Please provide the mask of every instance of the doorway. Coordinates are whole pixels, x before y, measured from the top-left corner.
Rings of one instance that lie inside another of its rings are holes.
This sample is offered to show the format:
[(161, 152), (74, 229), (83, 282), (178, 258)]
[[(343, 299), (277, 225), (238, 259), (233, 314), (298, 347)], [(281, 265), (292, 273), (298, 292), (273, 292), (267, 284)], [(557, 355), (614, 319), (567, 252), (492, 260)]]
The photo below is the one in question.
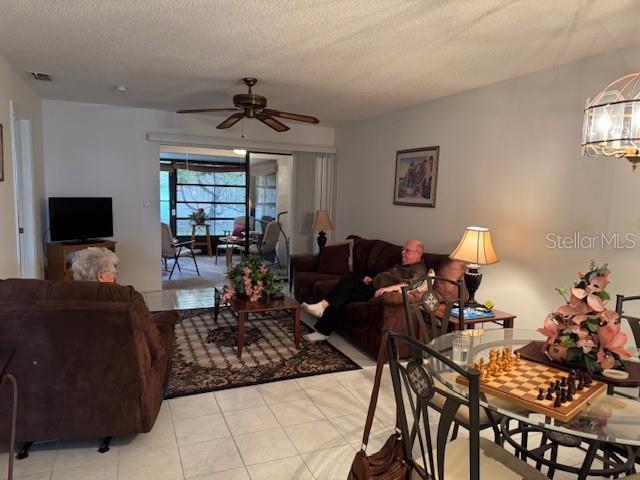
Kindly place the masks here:
[(10, 104), (11, 118), (11, 140), (12, 144), (14, 173), (13, 177), (15, 197), (15, 211), (17, 231), (18, 260), (21, 278), (38, 278), (35, 219), (35, 207), (33, 183), (32, 136), (31, 119), (22, 113), (12, 100)]

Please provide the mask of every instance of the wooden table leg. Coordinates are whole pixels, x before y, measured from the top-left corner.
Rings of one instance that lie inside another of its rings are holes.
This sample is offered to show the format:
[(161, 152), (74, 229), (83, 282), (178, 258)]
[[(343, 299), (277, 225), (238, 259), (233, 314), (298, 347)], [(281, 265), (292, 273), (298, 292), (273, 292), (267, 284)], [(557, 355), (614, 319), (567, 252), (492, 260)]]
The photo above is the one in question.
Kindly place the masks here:
[(227, 270), (228, 272), (231, 268), (232, 263), (233, 259), (233, 252), (234, 248), (231, 246), (230, 248), (229, 245), (226, 249), (226, 264)]
[(212, 246), (210, 232), (210, 226), (208, 225), (207, 224), (205, 228), (206, 232), (206, 240), (208, 256), (212, 256)]
[(237, 344), (237, 348), (238, 352), (237, 353), (238, 357), (241, 357), (244, 343), (245, 331), (245, 321), (247, 314), (246, 312), (238, 312), (238, 327)]
[(214, 292), (214, 321), (217, 325), (220, 307), (220, 304), (222, 292), (218, 292), (217, 287)]
[(505, 321), (503, 323), (503, 328), (513, 328), (514, 322), (514, 318), (512, 317), (513, 318), (505, 319)]
[(296, 349), (300, 349), (301, 332), (300, 319), (300, 307), (298, 307), (294, 309), (294, 333), (295, 345)]

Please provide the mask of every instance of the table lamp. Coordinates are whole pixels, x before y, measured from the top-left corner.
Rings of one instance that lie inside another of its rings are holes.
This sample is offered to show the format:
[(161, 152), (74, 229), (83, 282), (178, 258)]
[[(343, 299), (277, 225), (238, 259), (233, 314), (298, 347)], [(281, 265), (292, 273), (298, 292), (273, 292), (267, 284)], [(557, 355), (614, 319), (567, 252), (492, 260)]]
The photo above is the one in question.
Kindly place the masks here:
[(474, 307), (481, 305), (475, 299), (475, 294), (481, 283), (482, 275), (479, 271), (479, 266), (495, 263), (499, 261), (492, 244), (490, 232), (488, 228), (475, 226), (469, 226), (466, 229), (458, 245), (450, 255), (451, 259), (461, 260), (469, 263), (465, 272), (464, 277), (465, 285), (469, 293), (469, 299), (464, 305)]
[(313, 232), (318, 232), (317, 243), (321, 250), (327, 242), (326, 231), (330, 231), (334, 229), (334, 226), (330, 218), (329, 212), (326, 210), (316, 210), (314, 220), (311, 228)]

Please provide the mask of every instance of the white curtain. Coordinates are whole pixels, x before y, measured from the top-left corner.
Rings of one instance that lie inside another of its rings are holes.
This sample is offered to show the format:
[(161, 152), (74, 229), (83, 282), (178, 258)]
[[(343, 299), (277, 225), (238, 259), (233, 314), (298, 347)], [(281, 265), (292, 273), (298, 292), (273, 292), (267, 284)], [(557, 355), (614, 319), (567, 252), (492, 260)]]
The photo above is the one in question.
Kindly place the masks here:
[[(295, 151), (293, 155), (294, 187), (292, 207), (294, 214), (296, 228), (292, 240), (292, 253), (301, 254), (317, 251), (316, 234), (310, 230), (313, 222), (315, 211), (321, 209), (329, 211), (331, 219), (335, 223), (334, 201), (335, 195), (334, 188), (335, 154), (331, 153), (311, 152), (301, 152)], [(329, 240), (333, 240), (333, 232), (327, 232)]]

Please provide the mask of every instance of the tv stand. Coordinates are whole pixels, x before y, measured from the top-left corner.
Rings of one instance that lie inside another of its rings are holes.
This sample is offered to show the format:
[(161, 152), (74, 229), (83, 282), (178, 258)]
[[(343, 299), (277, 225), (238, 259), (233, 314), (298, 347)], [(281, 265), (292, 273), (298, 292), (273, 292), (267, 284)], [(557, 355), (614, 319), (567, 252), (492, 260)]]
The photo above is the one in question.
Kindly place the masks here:
[(73, 240), (61, 242), (65, 245), (77, 246), (78, 245), (85, 245), (96, 246), (96, 244), (101, 244), (108, 243), (108, 241), (101, 239), (81, 239), (79, 240)]
[(90, 247), (103, 247), (115, 252), (115, 246), (117, 242), (108, 240), (98, 240), (89, 240), (82, 243), (76, 242), (51, 242), (47, 243), (47, 279), (52, 280), (73, 280), (73, 273), (71, 269), (71, 264), (73, 257), (73, 253)]

